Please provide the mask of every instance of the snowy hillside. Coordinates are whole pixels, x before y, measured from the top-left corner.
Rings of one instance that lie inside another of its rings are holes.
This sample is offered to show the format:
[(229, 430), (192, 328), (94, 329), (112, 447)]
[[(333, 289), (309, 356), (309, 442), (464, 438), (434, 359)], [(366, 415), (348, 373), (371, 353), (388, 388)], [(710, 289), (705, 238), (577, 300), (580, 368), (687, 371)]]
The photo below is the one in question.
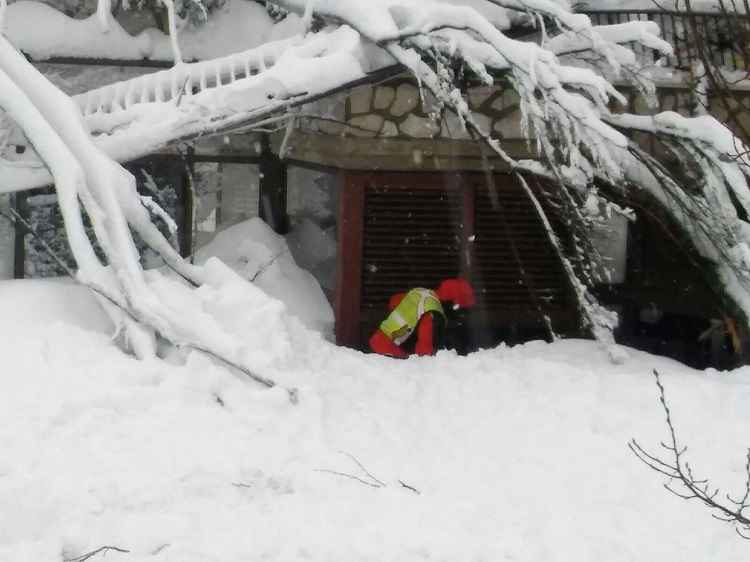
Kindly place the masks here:
[[(262, 357), (273, 353), (266, 372), (300, 391), (300, 404), (291, 405), (284, 390), (265, 390), (193, 353), (184, 365), (135, 361), (110, 344), (106, 323), (83, 290), (66, 284), (23, 282), (0, 283), (2, 369), (0, 373), (0, 560), (34, 561), (71, 559), (106, 545), (130, 552), (109, 551), (92, 558), (128, 562), (236, 562), (252, 560), (377, 561), (671, 561), (731, 562), (747, 559), (750, 545), (698, 505), (683, 502), (662, 490), (663, 479), (640, 464), (626, 447), (632, 436), (652, 450), (666, 435), (650, 370), (656, 366), (663, 374), (680, 436), (689, 444), (695, 468), (729, 490), (740, 491), (750, 415), (750, 369), (729, 373), (695, 372), (669, 360), (632, 351), (626, 364), (613, 366), (592, 342), (532, 343), (459, 357), (446, 352), (432, 358), (397, 361), (335, 347), (295, 323), (284, 323), (280, 307), (233, 308), (235, 315), (269, 327), (278, 345), (269, 349), (266, 341), (248, 341)], [(56, 320), (37, 309), (54, 307)]]

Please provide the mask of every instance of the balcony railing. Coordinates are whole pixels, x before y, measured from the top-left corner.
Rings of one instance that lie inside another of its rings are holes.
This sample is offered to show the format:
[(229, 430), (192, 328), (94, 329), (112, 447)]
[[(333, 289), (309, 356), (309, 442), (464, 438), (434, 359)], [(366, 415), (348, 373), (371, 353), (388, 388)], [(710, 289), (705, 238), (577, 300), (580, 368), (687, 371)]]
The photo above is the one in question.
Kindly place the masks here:
[[(710, 58), (712, 64), (726, 69), (746, 71), (750, 69), (750, 61), (746, 60), (743, 53), (750, 53), (750, 15), (740, 14), (709, 13), (707, 12), (687, 14), (683, 12), (652, 10), (626, 10), (610, 11), (582, 10), (595, 25), (604, 25), (624, 23), (631, 21), (655, 21), (662, 31), (662, 37), (674, 46), (674, 55), (666, 58), (665, 66), (678, 69), (688, 69), (693, 62), (701, 59), (697, 45), (703, 44), (708, 48), (702, 49)], [(632, 47), (641, 61), (647, 64), (654, 64), (662, 57), (659, 53), (638, 44)]]

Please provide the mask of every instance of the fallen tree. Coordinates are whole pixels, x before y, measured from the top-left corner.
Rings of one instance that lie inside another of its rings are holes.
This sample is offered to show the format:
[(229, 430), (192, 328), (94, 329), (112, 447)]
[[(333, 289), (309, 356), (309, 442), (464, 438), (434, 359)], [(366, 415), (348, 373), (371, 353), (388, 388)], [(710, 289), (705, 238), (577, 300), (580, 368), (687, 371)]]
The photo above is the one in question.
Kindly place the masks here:
[[(536, 175), (556, 183), (568, 204), (571, 218), (585, 233), (583, 206), (598, 193), (594, 185), (604, 183), (627, 197), (632, 189), (647, 189), (669, 214), (723, 285), (721, 291), (728, 309), (747, 326), (750, 318), (750, 199), (746, 192), (747, 162), (731, 156), (740, 144), (729, 131), (708, 117), (693, 120), (667, 114), (648, 117), (611, 113), (612, 102), (625, 103), (609, 79), (594, 69), (565, 64), (560, 57), (585, 50), (600, 56), (614, 77), (638, 68), (635, 56), (626, 45), (635, 41), (668, 54), (670, 50), (653, 22), (635, 22), (614, 26), (593, 26), (587, 17), (551, 0), (490, 0), (492, 4), (538, 27), (537, 42), (513, 39), (471, 8), (425, 0), (276, 0), (271, 4), (327, 25), (319, 31), (223, 59), (190, 65), (182, 63), (175, 39), (175, 67), (169, 71), (99, 89), (73, 102), (35, 70), (5, 39), (0, 37), (0, 105), (27, 135), (55, 182), (80, 281), (104, 287), (121, 306), (103, 302), (114, 322), (124, 329), (129, 347), (140, 357), (155, 355), (157, 338), (200, 349), (228, 363), (252, 371), (240, 339), (201, 315), (199, 310), (173, 310), (163, 303), (142, 271), (130, 230), (135, 231), (190, 285), (221, 284), (229, 272), (216, 265), (210, 271), (184, 262), (152, 223), (136, 192), (134, 178), (116, 163), (169, 143), (201, 136), (285, 123), (295, 108), (392, 68), (411, 73), (425, 90), (431, 92), (441, 108), (454, 113), (461, 123), (526, 184), (526, 175)], [(516, 160), (504, 148), (501, 140), (482, 128), (469, 107), (461, 85), (465, 76), (490, 85), (501, 75), (519, 95), (523, 129), (541, 157), (537, 160)], [(558, 252), (578, 303), (585, 330), (606, 344), (612, 343), (613, 318), (591, 297), (588, 271), (573, 265), (582, 261), (566, 255), (531, 189), (525, 189)], [(645, 130), (661, 138), (680, 162), (698, 163), (689, 185), (627, 138), (628, 132)], [(0, 170), (9, 176), (6, 189), (28, 189), (50, 177), (43, 169), (5, 165)], [(82, 228), (81, 207), (88, 213), (107, 261), (100, 262)], [(638, 84), (648, 94), (648, 86), (639, 75)]]

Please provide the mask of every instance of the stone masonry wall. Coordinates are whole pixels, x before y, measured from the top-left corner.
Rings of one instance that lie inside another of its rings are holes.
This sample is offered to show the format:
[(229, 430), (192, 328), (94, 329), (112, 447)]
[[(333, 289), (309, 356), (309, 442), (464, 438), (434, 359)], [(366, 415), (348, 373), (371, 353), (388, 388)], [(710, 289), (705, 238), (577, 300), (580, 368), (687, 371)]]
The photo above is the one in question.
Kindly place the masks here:
[[(312, 119), (306, 124), (306, 128), (334, 135), (411, 139), (469, 139), (470, 137), (452, 113), (446, 111), (441, 114), (437, 110), (435, 100), (429, 92), (421, 92), (411, 80), (406, 78), (375, 86), (363, 86), (353, 89), (348, 96), (341, 96), (323, 108), (323, 119)], [(471, 109), (476, 113), (478, 122), (481, 127), (490, 129), (501, 138), (522, 138), (518, 125), (520, 118), (517, 95), (512, 90), (499, 87), (479, 87), (469, 90), (469, 101)]]
[[(347, 94), (323, 103), (324, 111), (320, 112), (320, 105), (312, 112), (324, 116), (323, 120), (311, 119), (306, 127), (330, 134), (366, 137), (432, 138), (465, 139), (469, 137), (451, 113), (437, 114), (433, 96), (428, 91), (421, 94), (414, 82), (407, 78), (401, 78), (382, 85), (357, 87)], [(523, 138), (519, 127), (520, 115), (517, 95), (510, 87), (496, 86), (492, 87), (483, 86), (470, 89), (468, 96), (470, 107), (476, 114), (480, 125), (489, 128), (502, 138)], [(658, 89), (659, 104), (657, 108), (650, 107), (642, 96), (630, 88), (625, 88), (630, 108), (640, 114), (649, 114), (657, 111), (676, 111), (684, 115), (695, 113), (695, 102), (688, 88), (670, 87)], [(734, 112), (738, 112), (750, 122), (750, 92), (740, 92), (741, 107), (732, 108)], [(720, 120), (726, 118), (729, 110), (711, 99), (711, 113)]]
[[(425, 142), (432, 140), (447, 140), (470, 141), (470, 137), (450, 111), (440, 112), (431, 94), (418, 88), (415, 82), (408, 77), (401, 77), (382, 84), (360, 86), (347, 93), (323, 100), (308, 109), (301, 128), (307, 131), (317, 132), (336, 137), (361, 138), (408, 141), (421, 141), (414, 146), (426, 147)], [(512, 152), (527, 146), (520, 127), (521, 116), (517, 94), (509, 86), (497, 85), (492, 87), (483, 86), (470, 89), (468, 93), (469, 104), (480, 127), (491, 131), (496, 138), (508, 141)], [(628, 100), (628, 110), (638, 114), (652, 114), (658, 111), (674, 111), (687, 116), (696, 114), (696, 100), (688, 86), (671, 86), (658, 88), (658, 104), (654, 107), (648, 104), (646, 98), (631, 87), (624, 86), (621, 90)], [(719, 121), (726, 121), (728, 115), (737, 116), (750, 130), (750, 91), (735, 93), (740, 102), (728, 107), (717, 98), (709, 98), (710, 111)], [(633, 138), (647, 150), (658, 154), (665, 150), (647, 135), (634, 134)], [(355, 145), (349, 144), (347, 150), (354, 151)]]

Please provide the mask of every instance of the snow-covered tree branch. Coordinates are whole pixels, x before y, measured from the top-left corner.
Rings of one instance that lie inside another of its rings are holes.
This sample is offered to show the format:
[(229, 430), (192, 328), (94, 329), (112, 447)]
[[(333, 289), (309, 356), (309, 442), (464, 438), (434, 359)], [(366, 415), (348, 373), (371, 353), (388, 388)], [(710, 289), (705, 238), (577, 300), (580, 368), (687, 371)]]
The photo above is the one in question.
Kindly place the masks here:
[[(605, 62), (612, 76), (626, 77), (638, 64), (627, 44), (635, 42), (668, 55), (670, 50), (652, 21), (594, 27), (587, 17), (554, 0), (491, 0), (490, 6), (508, 13), (507, 22), (520, 16), (538, 27), (534, 41), (514, 39), (472, 8), (429, 0), (276, 0), (270, 3), (301, 16), (314, 16), (326, 24), (322, 30), (216, 60), (182, 64), (174, 25), (175, 68), (107, 87), (77, 97), (74, 103), (37, 73), (4, 38), (0, 43), (0, 68), (5, 74), (2, 106), (26, 133), (48, 170), (5, 164), (0, 169), (6, 177), (5, 190), (26, 189), (53, 179), (61, 195), (67, 230), (82, 275), (109, 274), (124, 302), (135, 311), (143, 326), (126, 326), (138, 355), (153, 353), (154, 334), (178, 345), (187, 342), (240, 365), (241, 344), (193, 329), (190, 315), (165, 308), (140, 269), (129, 229), (133, 229), (183, 277), (200, 286), (213, 278), (206, 271), (183, 262), (151, 222), (137, 195), (132, 177), (115, 163), (138, 157), (171, 142), (234, 130), (246, 130), (282, 120), (291, 109), (363, 80), (383, 69), (397, 68), (409, 72), (437, 101), (440, 110), (449, 110), (515, 174), (536, 174), (556, 183), (570, 204), (583, 205), (599, 182), (616, 187), (626, 199), (634, 189), (644, 189), (665, 209), (700, 255), (714, 265), (731, 313), (750, 319), (748, 200), (745, 161), (731, 157), (738, 143), (715, 121), (679, 119), (668, 114), (648, 117), (612, 113), (611, 107), (626, 100), (599, 68), (567, 65), (561, 56), (588, 50)], [(524, 134), (535, 147), (539, 159), (515, 159), (492, 132), (483, 128), (468, 106), (463, 77), (488, 85), (504, 79), (518, 94)], [(678, 160), (696, 162), (696, 190), (683, 185), (671, 170), (640, 150), (628, 139), (629, 132), (646, 130), (663, 140)], [(607, 342), (611, 319), (603, 315), (587, 289), (588, 279), (574, 268), (559, 248), (588, 329)], [(89, 243), (82, 239), (78, 199), (93, 219), (97, 237), (108, 258), (109, 270), (93, 259)], [(555, 237), (540, 205), (534, 204), (553, 241)], [(24, 104), (11, 101), (20, 95)]]

